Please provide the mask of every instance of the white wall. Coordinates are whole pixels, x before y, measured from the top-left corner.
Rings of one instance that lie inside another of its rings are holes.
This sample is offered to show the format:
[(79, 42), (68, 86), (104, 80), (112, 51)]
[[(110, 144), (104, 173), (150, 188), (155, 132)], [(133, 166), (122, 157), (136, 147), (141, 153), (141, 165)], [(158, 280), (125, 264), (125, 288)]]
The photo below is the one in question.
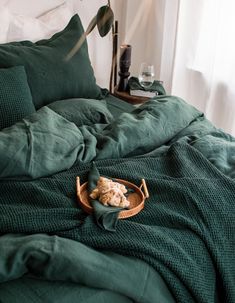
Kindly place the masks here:
[(161, 48), (162, 49), (161, 56), (161, 60), (160, 79), (162, 79), (164, 83), (164, 87), (169, 94), (172, 92), (173, 71), (175, 63), (176, 41), (176, 35), (178, 23), (179, 5), (179, 0), (166, 0), (165, 2), (163, 27), (162, 25), (163, 32), (163, 36)]
[(142, 61), (150, 61), (155, 65), (156, 75), (156, 79), (164, 81), (164, 86), (168, 93), (171, 93), (172, 77), (172, 72), (174, 63), (175, 43), (175, 36), (177, 25), (177, 21), (179, 0), (117, 0), (120, 4), (116, 9), (116, 14), (118, 18), (120, 30), (119, 37), (119, 42), (120, 44), (124, 43), (132, 45), (132, 62), (130, 70), (131, 75), (138, 76), (139, 68)]
[(152, 62), (155, 66), (156, 72), (156, 77), (159, 78), (160, 77), (160, 73), (162, 42), (162, 28), (164, 12), (164, 0), (157, 0), (158, 5), (152, 5), (153, 0), (127, 0), (127, 6), (126, 25), (124, 39), (123, 37), (124, 42), (132, 45), (132, 60), (131, 73), (138, 76), (139, 67), (142, 61)]

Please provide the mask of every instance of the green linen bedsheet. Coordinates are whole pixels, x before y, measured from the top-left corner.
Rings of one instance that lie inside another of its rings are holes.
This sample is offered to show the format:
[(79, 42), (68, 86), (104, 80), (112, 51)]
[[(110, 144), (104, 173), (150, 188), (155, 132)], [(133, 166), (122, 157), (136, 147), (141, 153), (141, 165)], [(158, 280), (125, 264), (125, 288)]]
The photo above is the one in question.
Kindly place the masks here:
[[(47, 108), (43, 108), (33, 115), (0, 133), (0, 160), (1, 170), (0, 222), (2, 257), (5, 253), (0, 270), (2, 294), (9, 289), (9, 280), (19, 278), (20, 283), (26, 283), (28, 278), (24, 273), (51, 283), (51, 278), (56, 281), (71, 282), (66, 272), (58, 271), (53, 264), (51, 254), (47, 254), (43, 267), (37, 265), (37, 256), (41, 254), (36, 249), (21, 262), (27, 271), (19, 271), (19, 262), (14, 263), (9, 251), (4, 248), (7, 238), (26, 235), (45, 236), (62, 241), (73, 241), (67, 246), (75, 244), (81, 249), (102, 252), (101, 257), (111, 254), (128, 257), (127, 264), (133, 257), (143, 261), (144, 266), (151, 266), (159, 276), (153, 275), (147, 284), (157, 280), (153, 302), (159, 302), (158, 293), (171, 303), (172, 298), (177, 302), (235, 302), (235, 263), (233, 250), (235, 243), (235, 178), (234, 161), (235, 141), (233, 137), (216, 128), (198, 111), (179, 98), (171, 96), (162, 96), (148, 102), (129, 113), (124, 113), (110, 123), (78, 127)], [(100, 173), (107, 176), (125, 179), (138, 185), (141, 179), (145, 178), (151, 197), (146, 201), (144, 210), (134, 217), (118, 221), (116, 232), (104, 231), (97, 226), (92, 215), (84, 213), (77, 202), (75, 182), (76, 176), (80, 176), (82, 182), (86, 181), (91, 164), (94, 160)], [(121, 287), (120, 280), (114, 290), (107, 287), (106, 295), (111, 299), (117, 294), (117, 302), (148, 302), (146, 298), (135, 298), (133, 284), (128, 284), (128, 293)], [(83, 273), (91, 280), (92, 272), (86, 268)], [(164, 287), (164, 291), (159, 293), (159, 285)], [(93, 294), (97, 285), (93, 283)], [(74, 277), (79, 273), (74, 269)], [(50, 271), (47, 277), (46, 268)], [(89, 282), (84, 285), (90, 287)], [(9, 267), (12, 261), (14, 266)]]
[(58, 114), (48, 107), (44, 107), (11, 127), (7, 128), (0, 133), (0, 178), (9, 178), (22, 177), (33, 179), (53, 174), (73, 166), (76, 161), (83, 163), (88, 163), (97, 159), (111, 159), (133, 156), (142, 155), (155, 149), (166, 143), (188, 125), (202, 114), (192, 107), (188, 106), (181, 100), (177, 98), (171, 97), (167, 102), (167, 98), (160, 98), (148, 102), (130, 113), (123, 113), (119, 117), (108, 124), (101, 124), (97, 123), (91, 126), (87, 125), (77, 126)]
[(106, 251), (98, 251), (88, 247), (79, 242), (55, 236), (51, 236), (44, 234), (28, 235), (8, 234), (0, 237), (0, 266), (1, 270), (0, 279), (0, 294), (1, 302), (6, 303), (21, 302), (25, 303), (30, 302), (58, 302), (62, 303), (77, 302), (89, 303), (94, 302), (146, 302), (156, 302), (157, 299), (164, 303), (168, 303), (175, 302), (161, 277), (153, 268), (146, 263), (134, 257), (127, 257), (114, 253)]

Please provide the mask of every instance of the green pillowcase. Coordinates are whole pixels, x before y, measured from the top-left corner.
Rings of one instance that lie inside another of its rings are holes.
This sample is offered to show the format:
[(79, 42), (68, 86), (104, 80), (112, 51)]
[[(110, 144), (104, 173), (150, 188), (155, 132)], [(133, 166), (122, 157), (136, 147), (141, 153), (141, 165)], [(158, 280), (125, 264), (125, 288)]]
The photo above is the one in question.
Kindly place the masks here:
[(109, 123), (113, 120), (113, 116), (107, 108), (106, 101), (102, 100), (98, 101), (99, 100), (87, 99), (65, 99), (67, 100), (62, 100), (54, 102), (48, 105), (48, 107), (65, 118), (71, 122), (75, 123), (78, 127), (84, 125), (92, 125), (98, 123), (104, 124)]
[(96, 81), (89, 57), (88, 53), (87, 42), (85, 41), (77, 53), (68, 61), (65, 60), (66, 56), (74, 46), (84, 32), (80, 19), (78, 15), (74, 15), (67, 26), (63, 31), (57, 33), (47, 40), (41, 40), (35, 43), (29, 41), (13, 42), (0, 45), (0, 67), (10, 67), (22, 64), (25, 68), (33, 99), (34, 104), (37, 109), (54, 101), (70, 98), (83, 98), (102, 99), (102, 93), (100, 87), (96, 85)]
[(33, 103), (31, 94), (30, 89), (28, 85), (27, 78), (23, 65), (10, 68), (0, 69), (0, 130), (10, 126), (24, 118), (26, 116), (31, 114), (35, 112), (35, 108)]

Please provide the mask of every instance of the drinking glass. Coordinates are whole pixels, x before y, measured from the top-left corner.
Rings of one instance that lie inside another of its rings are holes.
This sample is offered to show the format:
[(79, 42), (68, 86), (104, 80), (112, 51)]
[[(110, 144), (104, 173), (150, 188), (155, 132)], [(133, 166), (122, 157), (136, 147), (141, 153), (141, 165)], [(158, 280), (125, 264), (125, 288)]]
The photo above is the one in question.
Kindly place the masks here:
[(144, 62), (142, 62), (140, 67), (138, 79), (141, 86), (146, 89), (149, 88), (150, 88), (154, 81), (154, 75), (155, 77), (154, 69), (154, 65)]

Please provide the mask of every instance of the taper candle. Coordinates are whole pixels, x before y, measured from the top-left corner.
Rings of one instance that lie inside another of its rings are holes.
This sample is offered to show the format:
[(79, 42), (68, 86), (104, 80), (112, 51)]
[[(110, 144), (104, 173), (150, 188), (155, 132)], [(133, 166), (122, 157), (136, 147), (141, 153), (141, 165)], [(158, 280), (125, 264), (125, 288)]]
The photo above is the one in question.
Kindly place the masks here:
[(128, 77), (130, 76), (129, 69), (129, 68), (131, 64), (131, 52), (132, 48), (131, 45), (125, 44), (124, 44), (120, 46), (120, 59), (119, 61), (120, 69), (119, 73), (120, 79), (118, 86), (118, 91), (127, 91), (128, 89)]
[(121, 61), (124, 65), (129, 65), (130, 67), (131, 61), (131, 51), (132, 49), (131, 45), (125, 44), (124, 44), (120, 46), (120, 63), (121, 65)]

